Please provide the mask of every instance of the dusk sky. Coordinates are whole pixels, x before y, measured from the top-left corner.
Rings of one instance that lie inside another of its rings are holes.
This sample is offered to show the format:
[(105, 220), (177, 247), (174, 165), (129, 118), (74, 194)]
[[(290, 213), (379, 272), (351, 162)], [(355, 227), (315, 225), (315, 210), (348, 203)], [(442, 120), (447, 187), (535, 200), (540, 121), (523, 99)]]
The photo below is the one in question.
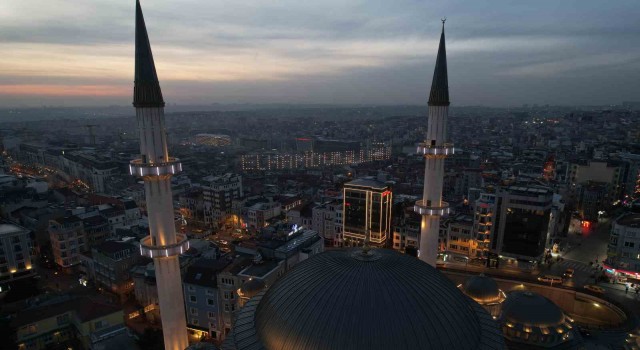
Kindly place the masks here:
[[(489, 0), (485, 1), (337, 0), (308, 1), (292, 0), (262, 1), (178, 0), (141, 0), (165, 101), (171, 104), (248, 103), (408, 104), (426, 104), (433, 71), (441, 25), (440, 18), (445, 16), (451, 105), (517, 106), (526, 103), (576, 105), (581, 104), (612, 104), (627, 100), (640, 100), (640, 0), (521, 1)], [(132, 98), (135, 0), (5, 0), (0, 2), (0, 106), (43, 106), (130, 105)]]

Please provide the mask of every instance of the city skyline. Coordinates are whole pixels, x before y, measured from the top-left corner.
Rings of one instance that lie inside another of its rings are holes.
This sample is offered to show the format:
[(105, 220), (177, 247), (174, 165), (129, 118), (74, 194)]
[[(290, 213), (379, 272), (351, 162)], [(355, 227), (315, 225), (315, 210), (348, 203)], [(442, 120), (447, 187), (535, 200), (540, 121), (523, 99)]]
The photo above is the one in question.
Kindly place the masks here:
[[(441, 16), (449, 15), (449, 65), (456, 68), (450, 79), (453, 101), (458, 105), (581, 104), (610, 104), (633, 99), (638, 84), (633, 73), (640, 63), (640, 51), (630, 45), (640, 28), (634, 20), (638, 11), (631, 1), (618, 2), (603, 9), (596, 1), (557, 4), (545, 1), (532, 10), (521, 4), (502, 2), (464, 4), (460, 2), (436, 3), (404, 2), (397, 4), (346, 2), (330, 2), (311, 6), (292, 2), (281, 2), (277, 5), (247, 4), (229, 7), (217, 2), (205, 3), (194, 1), (179, 5), (164, 1), (147, 1), (148, 10), (161, 24), (147, 28), (155, 45), (158, 73), (170, 104), (246, 103), (423, 104), (429, 87), (429, 67), (434, 64), (438, 38), (435, 34)], [(128, 40), (133, 30), (129, 16), (135, 2), (98, 2), (71, 6), (61, 1), (44, 6), (32, 0), (0, 5), (1, 33), (0, 44), (7, 53), (0, 67), (0, 107), (52, 105), (62, 106), (128, 104), (133, 45)]]

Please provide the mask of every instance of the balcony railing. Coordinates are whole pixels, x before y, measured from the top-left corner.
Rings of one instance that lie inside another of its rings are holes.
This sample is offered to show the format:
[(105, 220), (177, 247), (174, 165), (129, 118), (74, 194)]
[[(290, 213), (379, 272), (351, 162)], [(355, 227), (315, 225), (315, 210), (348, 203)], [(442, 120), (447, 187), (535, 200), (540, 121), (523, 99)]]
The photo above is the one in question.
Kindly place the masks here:
[(171, 245), (160, 246), (156, 246), (152, 245), (152, 237), (148, 236), (144, 238), (140, 241), (140, 255), (152, 258), (167, 257), (174, 256), (182, 254), (188, 250), (190, 246), (189, 241), (186, 235), (182, 234), (176, 234), (176, 243)]
[(182, 171), (182, 166), (178, 158), (169, 158), (169, 162), (155, 163), (143, 163), (142, 159), (136, 159), (131, 161), (129, 166), (130, 174), (136, 176), (144, 177), (145, 176), (152, 176), (171, 175), (176, 174)]
[(445, 144), (438, 146), (434, 145), (430, 145), (426, 143), (420, 143), (417, 148), (417, 153), (427, 156), (442, 156), (446, 157), (455, 153), (455, 149), (452, 144)]
[(420, 200), (415, 203), (414, 207), (414, 211), (421, 215), (425, 215), (444, 216), (450, 214), (450, 208), (448, 203), (443, 201), (441, 202), (441, 206), (429, 206), (425, 205), (424, 200)]

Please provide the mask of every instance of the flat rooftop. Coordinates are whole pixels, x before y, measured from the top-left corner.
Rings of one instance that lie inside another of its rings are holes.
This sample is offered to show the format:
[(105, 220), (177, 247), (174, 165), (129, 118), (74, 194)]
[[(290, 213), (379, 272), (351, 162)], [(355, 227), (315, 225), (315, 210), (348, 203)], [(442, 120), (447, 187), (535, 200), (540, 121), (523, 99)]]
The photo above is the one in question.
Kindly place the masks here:
[(379, 181), (372, 179), (356, 179), (345, 184), (345, 187), (366, 187), (374, 189), (386, 190), (388, 187), (383, 183)]
[(0, 223), (0, 236), (5, 235), (7, 235), (19, 233), (23, 233), (28, 230), (20, 226), (14, 224), (4, 223)]
[(278, 266), (278, 262), (274, 260), (266, 260), (259, 264), (254, 264), (244, 269), (238, 274), (244, 275), (261, 278), (265, 276), (268, 273), (273, 270)]
[(640, 227), (640, 213), (629, 213), (619, 218), (616, 222), (617, 224), (630, 227)]
[(317, 231), (309, 230), (304, 230), (300, 235), (286, 242), (276, 249), (276, 251), (287, 254), (295, 250), (300, 246), (308, 242), (318, 235)]

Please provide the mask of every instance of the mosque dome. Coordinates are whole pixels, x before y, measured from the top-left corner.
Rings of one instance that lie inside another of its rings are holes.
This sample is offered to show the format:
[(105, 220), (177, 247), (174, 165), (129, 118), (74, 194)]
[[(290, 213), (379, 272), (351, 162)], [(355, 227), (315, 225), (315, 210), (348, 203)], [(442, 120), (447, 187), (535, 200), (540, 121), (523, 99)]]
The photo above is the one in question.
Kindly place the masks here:
[(516, 291), (509, 294), (502, 307), (502, 318), (509, 322), (516, 324), (520, 323), (525, 324), (529, 324), (539, 326), (555, 326), (565, 323), (565, 316), (562, 310), (550, 300), (536, 293), (525, 291), (524, 292)]
[(361, 249), (328, 251), (317, 255), (299, 264), (267, 290), (260, 293), (246, 303), (238, 314), (233, 330), (221, 348), (233, 350), (260, 349), (291, 349), (302, 350), (321, 349), (504, 349), (504, 341), (497, 324), (482, 307), (468, 298), (451, 282), (434, 268), (415, 258), (385, 249), (378, 249), (365, 252)]
[(566, 316), (561, 309), (550, 300), (536, 293), (528, 291), (515, 291), (509, 293), (502, 306), (502, 312), (498, 320), (501, 326), (507, 345), (511, 348), (520, 348), (525, 344), (536, 347), (550, 348), (561, 345), (564, 349), (573, 349), (579, 347), (581, 339), (571, 324), (571, 320)]
[(493, 278), (481, 274), (467, 278), (461, 288), (463, 292), (481, 305), (494, 303), (498, 303), (504, 300), (504, 295)]

